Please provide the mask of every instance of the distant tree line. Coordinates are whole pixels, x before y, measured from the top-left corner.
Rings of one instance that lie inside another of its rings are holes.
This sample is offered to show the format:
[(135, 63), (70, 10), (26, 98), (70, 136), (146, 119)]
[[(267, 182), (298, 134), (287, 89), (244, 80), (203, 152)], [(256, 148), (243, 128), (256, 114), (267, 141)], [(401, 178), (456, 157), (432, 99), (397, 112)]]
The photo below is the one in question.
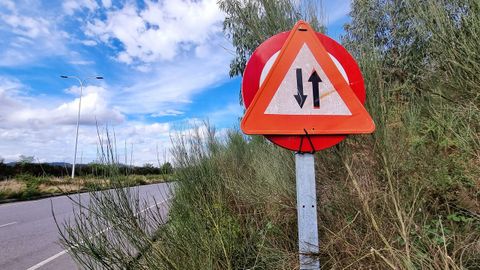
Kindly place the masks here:
[[(170, 174), (174, 171), (172, 166), (168, 161), (159, 167), (155, 167), (147, 164), (141, 167), (137, 166), (128, 166), (120, 164), (101, 164), (97, 163), (85, 164), (77, 164), (75, 172), (75, 176), (93, 176), (98, 177), (105, 176), (105, 177), (117, 175), (129, 175), (133, 174), (137, 175), (160, 174)], [(28, 174), (37, 177), (47, 176), (64, 177), (70, 176), (72, 167), (70, 164), (63, 164), (61, 165), (44, 163), (19, 162), (7, 164), (0, 162), (0, 180), (9, 179), (21, 174)]]

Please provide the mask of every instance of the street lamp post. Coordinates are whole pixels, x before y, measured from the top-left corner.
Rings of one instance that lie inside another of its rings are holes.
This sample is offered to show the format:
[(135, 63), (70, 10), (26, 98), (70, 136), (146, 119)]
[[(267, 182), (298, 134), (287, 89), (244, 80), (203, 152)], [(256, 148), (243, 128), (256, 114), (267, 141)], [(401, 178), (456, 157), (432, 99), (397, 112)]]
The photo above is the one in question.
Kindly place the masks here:
[(78, 138), (79, 130), (79, 126), (81, 107), (81, 103), (83, 92), (83, 83), (88, 79), (95, 79), (99, 80), (104, 78), (101, 76), (97, 76), (83, 79), (83, 80), (76, 76), (71, 76), (61, 75), (60, 77), (65, 79), (72, 78), (70, 79), (75, 79), (79, 82), (80, 86), (80, 92), (79, 103), (77, 119), (76, 130), (75, 144), (74, 157), (73, 161), (71, 178), (74, 179), (75, 173), (75, 169), (77, 152)]

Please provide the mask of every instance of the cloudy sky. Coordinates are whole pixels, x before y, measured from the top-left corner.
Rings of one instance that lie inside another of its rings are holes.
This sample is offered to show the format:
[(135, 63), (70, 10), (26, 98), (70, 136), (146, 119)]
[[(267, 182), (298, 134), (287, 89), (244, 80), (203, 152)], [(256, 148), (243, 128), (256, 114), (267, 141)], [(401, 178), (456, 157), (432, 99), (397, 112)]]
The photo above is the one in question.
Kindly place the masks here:
[[(37, 162), (72, 162), (80, 89), (78, 81), (71, 79), (61, 79), (59, 75), (75, 75), (86, 79), (83, 93), (78, 152), (78, 160), (84, 163), (96, 160), (97, 142), (96, 123), (115, 132), (118, 151), (123, 155), (127, 144), (129, 158), (133, 151), (133, 162), (138, 165), (149, 163), (156, 164), (157, 145), (162, 157), (168, 150), (170, 143), (169, 137), (172, 132), (194, 121), (205, 119), (220, 129), (237, 127), (239, 118), (243, 112), (238, 102), (241, 78), (229, 78), (228, 72), (232, 46), (222, 33), (222, 22), (225, 15), (217, 8), (216, 0), (117, 1), (113, 0), (0, 0), (0, 157), (8, 161), (16, 161), (20, 155), (34, 156)], [(327, 19), (328, 34), (338, 40), (342, 32), (342, 25), (348, 21), (349, 0), (324, 0)], [(103, 76), (104, 80), (87, 79), (96, 75)]]

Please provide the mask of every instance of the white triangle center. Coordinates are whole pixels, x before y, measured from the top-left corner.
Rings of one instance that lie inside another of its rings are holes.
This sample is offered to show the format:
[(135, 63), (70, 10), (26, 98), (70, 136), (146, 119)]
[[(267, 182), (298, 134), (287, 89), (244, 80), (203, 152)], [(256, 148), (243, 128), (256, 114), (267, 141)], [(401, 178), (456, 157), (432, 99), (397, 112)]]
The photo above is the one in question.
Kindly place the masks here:
[[(347, 106), (333, 86), (323, 70), (313, 55), (307, 44), (304, 44), (297, 55), (285, 77), (270, 102), (264, 113), (269, 114), (294, 115), (352, 115)], [(308, 81), (315, 70), (322, 81)], [(298, 86), (300, 80), (303, 87), (303, 95), (300, 95), (300, 90)], [(318, 88), (318, 98), (316, 102), (314, 100), (315, 93), (313, 92)], [(299, 78), (299, 73), (298, 69), (301, 69), (301, 75)], [(316, 83), (318, 87), (314, 87)]]

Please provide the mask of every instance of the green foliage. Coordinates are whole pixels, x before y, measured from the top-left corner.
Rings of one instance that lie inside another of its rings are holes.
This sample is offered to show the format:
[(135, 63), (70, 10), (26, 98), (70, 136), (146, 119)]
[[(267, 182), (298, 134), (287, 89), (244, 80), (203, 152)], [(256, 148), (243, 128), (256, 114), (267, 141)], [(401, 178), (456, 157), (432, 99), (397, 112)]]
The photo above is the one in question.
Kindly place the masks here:
[(29, 164), (33, 163), (35, 158), (33, 157), (35, 156), (30, 156), (20, 155), (19, 158), (18, 162), (23, 165), (28, 164)]
[(149, 249), (152, 245), (151, 232), (152, 228), (157, 228), (165, 221), (159, 209), (152, 206), (146, 208), (147, 202), (139, 200), (138, 190), (126, 188), (122, 185), (117, 185), (116, 188), (100, 192), (90, 193), (88, 205), (76, 200), (82, 206), (75, 210), (73, 220), (66, 220), (61, 229), (58, 223), (63, 244), (71, 249), (71, 256), (86, 269), (135, 269), (137, 254)]
[(414, 0), (410, 6), (412, 11), (416, 14), (416, 18), (420, 21), (418, 27), (423, 35), (428, 36), (430, 45), (426, 55), (429, 59), (430, 68), (427, 72), (431, 74), (431, 79), (437, 81), (441, 87), (437, 90), (439, 94), (446, 96), (450, 102), (455, 102), (465, 110), (472, 109), (479, 110), (480, 87), (477, 79), (480, 60), (480, 49), (476, 41), (480, 38), (480, 2), (476, 0), (458, 1), (443, 1), (427, 1), (422, 5), (418, 4), (414, 5)]
[(172, 174), (173, 172), (173, 167), (170, 162), (168, 162), (164, 163), (161, 167), (160, 170), (162, 174)]
[[(381, 255), (396, 267), (408, 269), (410, 264), (422, 268), (456, 268), (467, 265), (474, 268), (480, 258), (480, 254), (471, 248), (464, 249), (466, 257), (455, 257), (463, 241), (479, 241), (478, 230), (469, 231), (471, 224), (459, 222), (454, 226), (448, 226), (435, 217), (448, 216), (448, 220), (455, 221), (455, 214), (451, 214), (451, 207), (464, 210), (470, 218), (478, 221), (479, 204), (474, 201), (480, 187), (477, 183), (480, 172), (478, 168), (480, 117), (478, 102), (478, 81), (473, 74), (480, 72), (477, 59), (480, 55), (480, 51), (475, 42), (467, 37), (480, 31), (480, 17), (478, 11), (479, 1), (411, 1), (357, 1), (353, 4), (351, 24), (346, 26), (347, 33), (344, 39), (345, 44), (358, 60), (364, 75), (368, 93), (367, 109), (373, 114), (378, 129), (374, 135), (377, 154), (383, 167), (379, 177), (394, 180), (392, 187), (396, 191), (393, 203), (412, 205), (410, 210), (396, 206), (398, 227), (408, 229), (408, 224), (415, 224), (416, 229), (401, 233), (402, 243), (405, 247), (404, 258), (385, 252)], [(443, 254), (436, 251), (436, 246), (445, 246)], [(450, 263), (440, 262), (448, 258), (454, 258)], [(475, 65), (468, 64), (469, 61), (477, 61)], [(417, 206), (424, 211), (416, 213)], [(462, 61), (467, 65), (460, 67)], [(427, 254), (437, 254), (431, 257)]]
[(146, 163), (142, 166), (145, 168), (154, 168), (154, 165), (151, 163)]
[[(173, 168), (170, 163), (167, 162), (159, 168), (151, 166), (144, 167), (132, 166), (127, 166), (120, 164), (102, 164), (98, 163), (82, 164), (77, 164), (75, 176), (86, 177), (109, 177), (117, 175), (137, 175), (160, 174), (169, 174), (173, 173)], [(66, 177), (70, 175), (71, 167), (57, 165), (53, 165), (46, 163), (17, 163), (13, 165), (5, 164), (0, 163), (0, 181), (16, 177), (17, 175), (28, 174), (37, 177)]]
[(85, 190), (90, 191), (98, 191), (104, 189), (104, 186), (99, 183), (96, 181), (89, 181), (84, 184), (84, 186)]
[(302, 19), (309, 22), (315, 30), (323, 32), (324, 28), (321, 19), (321, 1), (261, 0), (218, 0), (220, 9), (226, 13), (227, 15), (224, 21), (224, 31), (235, 47), (235, 56), (230, 65), (230, 76), (242, 75), (249, 57), (258, 45), (273, 35), (285, 31), (289, 31), (298, 20)]
[(20, 193), (17, 195), (19, 195), (21, 199), (26, 199), (34, 197), (40, 195), (40, 190), (39, 192), (38, 188), (43, 179), (26, 174), (22, 174), (17, 177), (18, 179), (26, 184), (26, 188)]
[(411, 82), (417, 82), (421, 71), (429, 64), (425, 61), (426, 51), (429, 46), (429, 37), (420, 32), (418, 18), (414, 17), (410, 9), (410, 3), (413, 2), (417, 5), (421, 4), (417, 1), (372, 0), (360, 0), (352, 2), (352, 9), (351, 13), (352, 21), (345, 26), (346, 34), (343, 38), (343, 43), (357, 59), (361, 59), (373, 52), (383, 61), (385, 66), (389, 66), (387, 70), (382, 70), (384, 79), (388, 81)]
[(453, 213), (449, 215), (448, 214), (447, 219), (456, 222), (465, 223), (469, 223), (474, 221), (474, 218), (463, 215), (460, 213)]
[[(230, 131), (223, 142), (216, 137), (213, 128), (199, 128), (187, 138), (179, 137), (173, 150), (177, 170), (175, 199), (171, 205), (169, 222), (157, 232), (155, 247), (151, 253), (144, 254), (142, 268), (177, 269), (291, 269), (295, 235), (291, 233), (295, 225), (295, 220), (291, 219), (295, 214), (293, 157), (289, 151), (283, 150), (266, 143), (249, 141), (237, 131)], [(151, 264), (150, 258), (158, 252), (166, 257)]]

